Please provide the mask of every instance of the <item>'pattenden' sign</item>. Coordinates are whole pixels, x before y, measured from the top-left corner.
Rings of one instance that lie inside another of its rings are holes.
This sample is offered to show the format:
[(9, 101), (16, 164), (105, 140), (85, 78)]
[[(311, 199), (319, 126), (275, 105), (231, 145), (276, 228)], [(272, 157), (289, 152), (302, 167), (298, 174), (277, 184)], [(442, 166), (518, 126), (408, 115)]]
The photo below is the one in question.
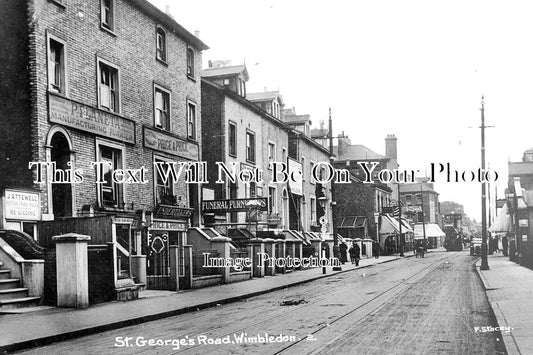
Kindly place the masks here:
[(246, 199), (230, 199), (222, 200), (202, 201), (202, 211), (205, 213), (235, 212), (239, 212), (252, 210), (257, 209), (255, 210), (267, 211), (268, 207), (267, 203), (268, 199), (266, 198), (250, 198)]
[(84, 104), (51, 94), (49, 94), (49, 121), (98, 135), (107, 137), (124, 142), (135, 144), (135, 122), (126, 119)]

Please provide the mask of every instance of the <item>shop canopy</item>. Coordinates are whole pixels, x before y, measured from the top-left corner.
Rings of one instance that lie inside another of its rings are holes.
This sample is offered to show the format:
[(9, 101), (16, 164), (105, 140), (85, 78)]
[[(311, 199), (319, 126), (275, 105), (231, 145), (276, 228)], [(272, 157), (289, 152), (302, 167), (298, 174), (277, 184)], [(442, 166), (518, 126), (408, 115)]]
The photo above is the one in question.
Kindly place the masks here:
[(489, 232), (494, 233), (505, 233), (511, 231), (511, 218), (509, 213), (508, 210), (507, 204), (504, 204), (499, 213), (492, 224), (489, 228)]
[(431, 223), (425, 223), (424, 226), (421, 222), (420, 224), (415, 224), (414, 229), (415, 239), (423, 239), (424, 237), (424, 227), (425, 229), (425, 234), (426, 238), (434, 237), (437, 238), (443, 237), (445, 234), (440, 228), (437, 224)]
[[(398, 220), (387, 215), (382, 215), (382, 221), (380, 231), (380, 235), (391, 235), (400, 233), (400, 228)], [(402, 234), (408, 233), (412, 233), (413, 231), (406, 220), (402, 218)]]

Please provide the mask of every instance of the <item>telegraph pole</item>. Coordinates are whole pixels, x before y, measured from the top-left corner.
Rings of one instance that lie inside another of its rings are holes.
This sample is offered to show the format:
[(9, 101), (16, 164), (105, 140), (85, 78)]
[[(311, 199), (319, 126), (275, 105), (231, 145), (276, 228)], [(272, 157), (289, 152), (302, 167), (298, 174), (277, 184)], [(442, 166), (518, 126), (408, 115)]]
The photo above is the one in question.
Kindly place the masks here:
[[(482, 233), (481, 256), (481, 263), (480, 270), (489, 270), (488, 259), (487, 255), (488, 250), (487, 245), (487, 231), (486, 208), (486, 186), (484, 180), (481, 183), (481, 196), (482, 218)], [(484, 104), (484, 98), (482, 95), (481, 102), (481, 156), (481, 171), (485, 173), (485, 131)]]
[[(333, 242), (333, 253), (334, 257), (340, 260), (339, 246), (338, 244), (336, 222), (336, 201), (334, 201), (335, 191), (335, 187), (336, 181), (331, 181), (331, 193), (332, 199), (331, 204), (332, 220)], [(334, 166), (333, 141), (332, 123), (331, 106), (329, 109), (329, 134), (328, 132), (329, 140), (330, 162), (331, 166)], [(338, 271), (342, 270), (341, 266), (333, 266), (333, 271)]]
[(405, 240), (402, 235), (402, 224), (401, 215), (402, 213), (400, 195), (400, 183), (398, 183), (398, 189), (397, 194), (399, 213), (398, 219), (399, 223), (399, 232), (400, 238), (399, 236), (400, 252), (400, 256), (404, 258), (404, 248)]

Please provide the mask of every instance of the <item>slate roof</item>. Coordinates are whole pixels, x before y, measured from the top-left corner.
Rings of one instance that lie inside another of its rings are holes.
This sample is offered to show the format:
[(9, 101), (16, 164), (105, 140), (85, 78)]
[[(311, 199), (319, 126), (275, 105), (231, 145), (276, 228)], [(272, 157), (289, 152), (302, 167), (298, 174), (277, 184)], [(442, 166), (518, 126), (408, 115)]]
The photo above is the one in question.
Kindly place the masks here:
[(225, 76), (238, 75), (242, 73), (245, 77), (246, 80), (248, 80), (248, 73), (245, 65), (238, 65), (234, 66), (227, 66), (223, 67), (209, 68), (202, 70), (201, 76), (206, 78), (211, 77)]
[(278, 91), (265, 91), (267, 92), (248, 93), (246, 94), (246, 98), (250, 101), (270, 101), (274, 100), (279, 97), (282, 102), (281, 96)]
[(355, 160), (353, 161), (362, 160), (379, 160), (390, 159), (386, 157), (373, 151), (367, 147), (363, 145), (350, 145), (348, 146), (344, 146), (343, 149), (342, 154), (339, 154), (338, 146), (333, 147), (334, 154), (337, 156), (337, 160)]

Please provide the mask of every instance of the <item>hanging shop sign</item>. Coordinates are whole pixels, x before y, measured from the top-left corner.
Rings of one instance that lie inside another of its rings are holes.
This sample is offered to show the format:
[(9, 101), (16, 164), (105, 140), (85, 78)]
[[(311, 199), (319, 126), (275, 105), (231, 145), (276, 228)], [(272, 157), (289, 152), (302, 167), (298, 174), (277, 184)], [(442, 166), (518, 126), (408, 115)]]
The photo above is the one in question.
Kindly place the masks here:
[(187, 219), (191, 217), (195, 209), (174, 206), (162, 205), (158, 205), (155, 209), (153, 213), (155, 218), (159, 218), (182, 219)]
[(248, 211), (252, 209), (262, 211), (268, 211), (268, 200), (265, 196), (265, 198), (256, 198), (234, 199), (203, 201), (201, 205), (203, 213), (210, 213), (233, 212), (239, 212)]
[(183, 222), (166, 221), (162, 220), (153, 220), (150, 229), (153, 230), (175, 231), (187, 231), (188, 227), (188, 224)]

